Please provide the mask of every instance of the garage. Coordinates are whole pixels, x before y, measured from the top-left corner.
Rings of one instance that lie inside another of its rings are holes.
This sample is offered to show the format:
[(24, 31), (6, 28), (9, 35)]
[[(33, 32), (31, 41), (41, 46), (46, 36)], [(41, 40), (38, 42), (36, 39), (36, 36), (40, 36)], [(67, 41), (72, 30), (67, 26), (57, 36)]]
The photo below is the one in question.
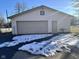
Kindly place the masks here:
[[(73, 16), (59, 11), (60, 10), (55, 10), (49, 7), (45, 6), (40, 6), (27, 10), (24, 12), (7, 17), (12, 20), (12, 34), (21, 34), (36, 33), (51, 33), (64, 32), (60, 30), (63, 29), (65, 29), (64, 33), (65, 32), (70, 32), (69, 29), (69, 28), (71, 25), (72, 19), (74, 19), (74, 17)], [(54, 14), (55, 13), (57, 14)]]
[(48, 33), (48, 21), (17, 21), (17, 33), (20, 34), (33, 33)]

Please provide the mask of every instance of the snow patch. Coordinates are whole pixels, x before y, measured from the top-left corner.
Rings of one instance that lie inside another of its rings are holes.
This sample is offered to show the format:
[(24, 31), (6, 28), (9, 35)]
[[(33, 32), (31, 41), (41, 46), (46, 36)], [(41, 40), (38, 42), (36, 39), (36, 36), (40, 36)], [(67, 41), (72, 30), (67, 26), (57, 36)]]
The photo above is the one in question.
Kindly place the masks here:
[(35, 40), (36, 40), (50, 36), (52, 36), (52, 34), (37, 34), (39, 35), (36, 34), (34, 35), (23, 35), (14, 37), (13, 40), (15, 40), (19, 42), (27, 42), (25, 41), (29, 42)]
[[(66, 46), (72, 45), (76, 45), (77, 42), (79, 42), (78, 38), (74, 36), (71, 34), (67, 34), (63, 35), (64, 34), (60, 35), (54, 37), (47, 41), (39, 42), (40, 43), (35, 42), (30, 44), (24, 45), (17, 50), (22, 50), (27, 51), (33, 54), (39, 54), (47, 56), (52, 56), (56, 54), (54, 53), (58, 53), (55, 51), (59, 50), (57, 51), (62, 51), (66, 50), (66, 52), (70, 52), (70, 48), (69, 48)], [(64, 48), (65, 49), (62, 48), (63, 46)]]
[(44, 46), (45, 45), (47, 44), (47, 41), (45, 41), (40, 43), (34, 42), (30, 44), (23, 45), (23, 46), (18, 49), (20, 50), (24, 50), (29, 52), (33, 54), (40, 54), (40, 51)]
[(13, 46), (20, 44), (18, 43), (20, 42), (14, 41), (10, 42), (5, 42), (1, 44), (0, 43), (0, 48)]
[[(33, 54), (39, 54), (47, 56), (52, 56), (56, 54), (58, 50), (59, 51), (65, 51), (66, 49), (66, 52), (70, 52), (70, 48), (67, 47), (70, 46), (75, 46), (79, 47), (79, 38), (78, 37), (73, 35), (74, 34), (61, 34), (53, 37), (49, 40), (44, 41), (40, 42), (35, 42), (27, 44), (24, 45), (18, 48), (18, 50), (28, 51), (29, 52)], [(15, 41), (9, 42), (5, 42), (1, 44), (0, 43), (0, 48), (7, 47), (15, 46), (19, 44), (20, 43), (29, 42), (34, 40), (38, 40), (42, 38), (49, 37), (47, 36), (52, 36), (52, 34), (40, 34), (36, 35), (25, 35), (17, 36), (12, 39)], [(63, 46), (64, 48), (65, 49), (62, 48)]]
[(12, 41), (13, 40), (15, 41), (9, 42), (5, 42), (1, 44), (0, 43), (0, 48), (4, 47), (8, 47), (18, 45), (20, 43), (29, 42), (35, 40), (36, 40), (50, 36), (52, 36), (52, 34), (37, 34), (39, 35), (35, 34), (37, 35), (24, 35), (13, 37)]

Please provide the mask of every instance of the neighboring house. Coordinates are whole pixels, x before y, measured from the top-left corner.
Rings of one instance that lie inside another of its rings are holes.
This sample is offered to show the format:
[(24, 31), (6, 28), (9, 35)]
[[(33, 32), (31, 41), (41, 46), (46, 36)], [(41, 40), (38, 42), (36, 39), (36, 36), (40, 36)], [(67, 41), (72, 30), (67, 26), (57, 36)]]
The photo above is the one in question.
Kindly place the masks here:
[(64, 32), (70, 32), (70, 28), (72, 20), (74, 17), (70, 15), (57, 10), (50, 8), (46, 6), (42, 6), (44, 5), (34, 8), (31, 9), (18, 14), (8, 17), (10, 19), (12, 19), (12, 33), (15, 34), (21, 34), (36, 33), (49, 33)]

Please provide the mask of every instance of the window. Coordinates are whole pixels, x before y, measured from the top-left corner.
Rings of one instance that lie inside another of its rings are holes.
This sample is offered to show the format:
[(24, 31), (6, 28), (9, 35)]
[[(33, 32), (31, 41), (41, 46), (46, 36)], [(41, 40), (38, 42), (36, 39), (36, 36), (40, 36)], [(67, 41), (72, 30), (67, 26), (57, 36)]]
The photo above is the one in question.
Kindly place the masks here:
[(40, 15), (45, 15), (45, 11), (40, 11)]

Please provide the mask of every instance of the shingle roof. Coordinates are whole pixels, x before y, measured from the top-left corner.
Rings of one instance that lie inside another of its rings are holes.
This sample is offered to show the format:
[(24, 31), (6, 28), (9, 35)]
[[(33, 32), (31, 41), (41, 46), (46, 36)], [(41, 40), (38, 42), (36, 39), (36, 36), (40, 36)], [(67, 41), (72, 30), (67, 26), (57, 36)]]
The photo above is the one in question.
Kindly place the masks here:
[(39, 6), (28, 10), (27, 10), (20, 13), (16, 14), (13, 15), (8, 17), (10, 19), (11, 19), (17, 16), (24, 14), (36, 9), (45, 7), (50, 9), (53, 10), (58, 11), (58, 12), (66, 14), (73, 17), (73, 15), (68, 14), (58, 10), (48, 7), (44, 5)]

